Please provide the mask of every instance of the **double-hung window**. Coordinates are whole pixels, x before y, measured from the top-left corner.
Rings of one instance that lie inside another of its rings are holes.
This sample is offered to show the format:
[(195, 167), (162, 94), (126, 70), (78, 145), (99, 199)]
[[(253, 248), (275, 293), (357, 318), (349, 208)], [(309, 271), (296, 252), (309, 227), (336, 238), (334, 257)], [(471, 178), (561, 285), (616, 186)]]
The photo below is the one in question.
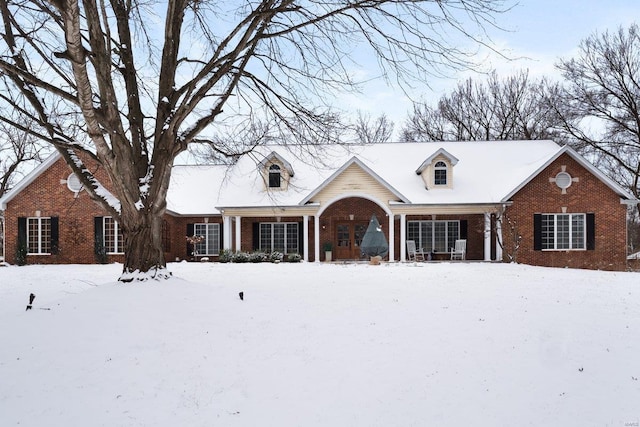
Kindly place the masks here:
[(293, 253), (299, 253), (298, 232), (298, 223), (260, 223), (260, 235), (259, 239), (260, 245), (260, 250), (265, 251), (277, 251), (284, 254)]
[(541, 236), (542, 250), (581, 250), (586, 249), (586, 214), (541, 214)]
[(417, 247), (421, 248), (426, 252), (446, 252), (455, 245), (455, 240), (460, 239), (460, 221), (431, 221), (428, 220), (424, 221), (407, 221), (407, 240), (415, 240)]
[(438, 161), (434, 166), (434, 184), (438, 185), (447, 186), (447, 164), (442, 161)]
[(27, 218), (26, 222), (27, 240), (27, 254), (36, 254), (40, 255), (47, 254), (51, 254), (52, 244), (51, 246), (52, 236), (52, 225), (51, 218), (47, 217), (33, 217), (31, 218)]
[(212, 255), (219, 255), (220, 249), (220, 224), (216, 223), (196, 223), (194, 226), (194, 235), (205, 237), (203, 240), (195, 245), (195, 250), (198, 255), (203, 255), (207, 256)]
[(122, 231), (117, 221), (111, 217), (103, 217), (103, 240), (105, 248), (106, 254), (120, 254), (124, 253), (124, 240)]
[(270, 166), (269, 171), (269, 180), (268, 178), (270, 188), (280, 188), (281, 186), (281, 182), (282, 178), (281, 174), (281, 170), (280, 166), (274, 164)]

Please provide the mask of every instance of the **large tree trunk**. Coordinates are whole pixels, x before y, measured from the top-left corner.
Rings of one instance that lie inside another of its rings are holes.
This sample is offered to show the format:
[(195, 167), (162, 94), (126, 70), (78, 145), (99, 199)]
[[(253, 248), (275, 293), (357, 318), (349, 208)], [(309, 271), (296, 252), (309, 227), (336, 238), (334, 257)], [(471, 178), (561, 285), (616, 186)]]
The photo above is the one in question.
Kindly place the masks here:
[(152, 278), (157, 279), (170, 277), (171, 273), (166, 270), (166, 265), (162, 243), (162, 231), (163, 215), (149, 210), (140, 210), (123, 215), (122, 222), (125, 252), (125, 258), (122, 275), (119, 280), (125, 282)]

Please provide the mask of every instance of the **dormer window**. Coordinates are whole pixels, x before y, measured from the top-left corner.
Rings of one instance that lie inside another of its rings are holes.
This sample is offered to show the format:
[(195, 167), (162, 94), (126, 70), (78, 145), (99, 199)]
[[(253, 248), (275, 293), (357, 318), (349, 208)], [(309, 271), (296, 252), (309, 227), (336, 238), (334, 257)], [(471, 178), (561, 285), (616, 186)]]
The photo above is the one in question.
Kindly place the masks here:
[(437, 161), (434, 166), (434, 185), (440, 185), (447, 186), (447, 167), (446, 163), (442, 161)]
[(269, 155), (265, 156), (258, 166), (264, 183), (264, 189), (267, 191), (287, 191), (290, 182), (294, 175), (293, 169), (290, 163), (286, 161), (284, 157), (275, 152), (271, 152)]
[(269, 168), (269, 176), (268, 178), (269, 188), (280, 188), (281, 186), (282, 175), (281, 174), (281, 167), (275, 164), (272, 164)]
[(458, 163), (458, 159), (444, 149), (440, 148), (424, 160), (420, 166), (416, 171), (416, 174), (421, 176), (423, 180), (426, 189), (454, 189), (454, 179), (453, 172), (454, 166)]

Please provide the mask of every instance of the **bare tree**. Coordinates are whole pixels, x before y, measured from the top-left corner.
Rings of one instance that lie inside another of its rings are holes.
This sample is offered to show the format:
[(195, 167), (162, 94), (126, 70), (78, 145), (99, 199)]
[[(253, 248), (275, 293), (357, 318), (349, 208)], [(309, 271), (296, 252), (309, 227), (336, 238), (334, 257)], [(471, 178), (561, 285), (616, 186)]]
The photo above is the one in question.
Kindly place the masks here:
[[(41, 161), (41, 156), (45, 150), (44, 146), (32, 136), (26, 133), (0, 123), (0, 198), (4, 195), (26, 171), (29, 164), (35, 162), (32, 166)], [(0, 210), (0, 257), (4, 252), (4, 221), (3, 214)]]
[[(0, 0), (0, 12), (3, 22), (0, 49), (2, 121), (54, 145), (81, 180), (91, 196), (118, 220), (124, 233), (125, 259), (121, 281), (133, 280), (136, 270), (158, 278), (166, 275), (161, 242), (161, 225), (173, 160), (192, 143), (215, 143), (216, 124), (225, 118), (274, 120), (303, 138), (322, 133), (326, 116), (323, 101), (328, 93), (357, 88), (350, 69), (356, 62), (351, 53), (367, 50), (377, 58), (383, 74), (400, 82), (423, 79), (453, 67), (470, 67), (468, 52), (462, 51), (456, 33), (477, 46), (486, 26), (493, 26), (495, 15), (505, 10), (505, 0), (433, 1), (356, 0), (294, 2), (289, 0), (211, 2), (204, 0), (133, 1), (61, 0)], [(87, 158), (99, 163), (109, 176), (110, 183), (101, 183), (82, 162)], [(27, 129), (12, 117), (13, 110), (32, 119), (35, 125)], [(227, 148), (216, 145), (224, 153)]]
[(549, 98), (548, 94), (557, 90), (555, 85), (548, 82), (544, 79), (537, 81), (531, 81), (526, 70), (515, 75), (502, 79), (493, 71), (485, 82), (479, 82), (471, 78), (459, 84), (453, 92), (442, 97), (436, 106), (432, 107), (425, 103), (415, 103), (413, 112), (408, 119), (402, 132), (403, 139), (413, 141), (462, 140), (501, 140), (544, 139), (553, 138), (552, 120), (554, 116), (550, 108), (544, 101)]
[(574, 146), (593, 160), (613, 179), (631, 191), (636, 197), (640, 197), (640, 28), (635, 24), (626, 29), (620, 28), (615, 32), (596, 33), (581, 42), (577, 56), (570, 59), (561, 60), (557, 67), (561, 70), (566, 81), (561, 92), (554, 102), (549, 103), (554, 107), (559, 119), (558, 130), (564, 133)]
[(20, 167), (29, 162), (40, 162), (42, 153), (45, 147), (31, 135), (8, 126), (4, 123), (0, 123), (0, 198), (4, 195), (24, 172)]
[(369, 113), (368, 114), (358, 110), (355, 122), (352, 126), (355, 136), (356, 142), (363, 144), (371, 144), (389, 142), (393, 134), (394, 123), (384, 114), (382, 114), (376, 118), (374, 120)]

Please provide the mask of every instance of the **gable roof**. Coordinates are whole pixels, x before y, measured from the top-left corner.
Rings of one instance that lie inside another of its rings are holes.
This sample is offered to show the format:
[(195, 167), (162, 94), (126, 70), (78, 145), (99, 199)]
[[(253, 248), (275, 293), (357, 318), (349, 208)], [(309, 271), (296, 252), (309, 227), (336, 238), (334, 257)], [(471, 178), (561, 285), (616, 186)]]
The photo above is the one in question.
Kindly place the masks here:
[(443, 148), (441, 148), (425, 159), (424, 161), (418, 168), (415, 173), (419, 175), (433, 162), (433, 160), (437, 157), (442, 155), (447, 158), (450, 162), (453, 167), (458, 163), (459, 159), (452, 155)]
[(24, 189), (56, 162), (62, 156), (56, 151), (55, 151), (50, 155), (41, 163), (30, 172), (2, 197), (0, 199), (0, 210), (5, 210), (8, 202), (14, 198)]
[[(400, 202), (420, 205), (499, 204), (504, 203), (561, 155), (565, 152), (621, 197), (635, 203), (635, 198), (568, 146), (562, 147), (552, 141), (502, 141), (370, 144), (366, 145), (324, 146), (318, 153), (302, 150), (291, 152), (287, 147), (274, 145), (258, 147), (254, 153), (242, 157), (234, 166), (212, 165), (205, 166), (185, 165), (174, 165), (167, 195), (167, 208), (169, 212), (178, 215), (206, 216), (220, 214), (222, 209), (233, 207), (257, 207), (304, 206), (351, 165), (356, 165), (393, 194)], [(415, 173), (428, 160), (445, 153), (451, 159), (458, 159), (453, 188), (430, 191), (425, 189), (423, 179)], [(260, 166), (268, 158), (276, 158), (293, 171), (286, 190), (268, 191)], [(7, 209), (5, 205), (61, 157), (56, 151), (0, 199), (0, 209)]]
[(519, 184), (503, 198), (503, 201), (507, 201), (512, 197), (554, 161), (558, 159), (561, 155), (566, 153), (582, 166), (595, 176), (613, 191), (623, 198), (632, 201), (637, 201), (633, 195), (607, 176), (573, 149), (567, 145), (562, 147), (543, 164), (528, 177)]
[(335, 172), (300, 202), (301, 206), (312, 200), (317, 194), (329, 185), (332, 181), (349, 167), (354, 164), (358, 166), (371, 176), (384, 187), (397, 197), (401, 201), (405, 203), (410, 203), (410, 201), (397, 190), (394, 188), (377, 174), (368, 166), (356, 157), (354, 156)]
[[(499, 204), (509, 193), (557, 154), (561, 147), (554, 142), (548, 141), (514, 141), (399, 143), (324, 146), (319, 153), (311, 153), (301, 150), (291, 153), (287, 147), (274, 145), (257, 147), (256, 152), (241, 158), (233, 167), (174, 166), (167, 202), (170, 211), (180, 214), (214, 214), (225, 208), (303, 206), (350, 165), (356, 164), (405, 203), (420, 204)], [(453, 158), (461, 159), (456, 166), (455, 181), (452, 188), (435, 191), (425, 190), (423, 179), (415, 173), (424, 160), (445, 152)], [(272, 152), (289, 159), (296, 173), (290, 180), (286, 190), (266, 191), (259, 163)]]
[(264, 157), (264, 158), (259, 164), (260, 167), (265, 167), (267, 163), (271, 162), (275, 159), (277, 161), (282, 164), (287, 171), (290, 176), (294, 176), (294, 171), (292, 166), (286, 159), (276, 152), (272, 151), (271, 153)]

